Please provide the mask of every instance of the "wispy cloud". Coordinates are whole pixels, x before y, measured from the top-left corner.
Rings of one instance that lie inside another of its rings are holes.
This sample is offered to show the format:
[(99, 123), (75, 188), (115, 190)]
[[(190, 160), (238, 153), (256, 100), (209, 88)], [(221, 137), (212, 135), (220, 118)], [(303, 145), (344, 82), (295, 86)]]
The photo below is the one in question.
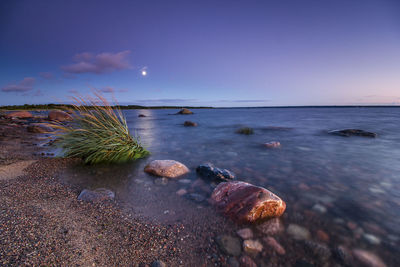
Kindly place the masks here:
[(115, 91), (115, 89), (111, 87), (105, 87), (97, 90), (103, 93), (114, 93)]
[(73, 61), (77, 62), (69, 65), (62, 66), (61, 69), (68, 73), (78, 74), (87, 73), (91, 73), (100, 74), (105, 73), (131, 68), (131, 66), (127, 59), (130, 52), (129, 50), (116, 53), (102, 53), (95, 55), (87, 52), (78, 54), (73, 57)]
[(26, 77), (21, 81), (16, 83), (12, 83), (5, 86), (1, 89), (3, 92), (7, 92), (22, 93), (27, 92), (33, 90), (33, 87), (35, 83), (35, 78), (31, 77)]

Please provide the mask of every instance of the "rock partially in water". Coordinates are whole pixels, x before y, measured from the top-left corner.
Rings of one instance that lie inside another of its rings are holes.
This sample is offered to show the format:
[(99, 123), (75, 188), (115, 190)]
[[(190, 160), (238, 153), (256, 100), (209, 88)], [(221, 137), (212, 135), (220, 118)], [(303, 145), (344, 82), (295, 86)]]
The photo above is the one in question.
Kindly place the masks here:
[(359, 249), (354, 249), (353, 252), (354, 257), (361, 263), (369, 267), (386, 267), (387, 265), (376, 255), (371, 252), (365, 250)]
[(223, 236), (218, 236), (216, 239), (216, 241), (221, 250), (225, 253), (229, 255), (235, 256), (239, 256), (241, 253), (241, 246), (240, 241), (238, 238), (230, 236), (231, 235), (221, 235)]
[(238, 232), (236, 232), (238, 235), (239, 236), (243, 239), (244, 239), (244, 240), (253, 238), (253, 233), (251, 229), (249, 228), (244, 228), (242, 229), (236, 231)]
[(257, 265), (249, 256), (245, 255), (245, 256), (240, 257), (239, 262), (240, 262), (240, 266), (243, 267), (257, 267)]
[(309, 230), (299, 225), (295, 224), (290, 224), (287, 229), (287, 233), (297, 240), (305, 240), (310, 239), (310, 234)]
[(100, 202), (109, 200), (113, 200), (115, 197), (115, 193), (110, 190), (103, 188), (97, 188), (99, 189), (92, 190), (84, 189), (80, 194), (78, 197), (78, 200), (89, 202)]
[(340, 130), (336, 130), (330, 131), (328, 133), (330, 134), (342, 136), (348, 137), (352, 136), (356, 136), (369, 137), (373, 138), (377, 137), (377, 134), (375, 133), (362, 130), (358, 129), (344, 129)]
[(235, 131), (239, 134), (250, 135), (254, 133), (254, 130), (252, 128), (248, 127), (245, 127), (241, 128)]
[(183, 108), (178, 112), (175, 114), (183, 115), (187, 115), (194, 114), (192, 111), (186, 108)]
[(284, 231), (285, 230), (283, 225), (280, 219), (278, 218), (275, 218), (268, 220), (258, 225), (257, 226), (257, 230), (258, 230), (264, 234), (267, 235), (276, 235)]
[(55, 131), (53, 129), (53, 128), (43, 123), (32, 123), (27, 127), (27, 131), (29, 132), (36, 133), (47, 133)]
[(270, 141), (272, 142), (268, 142), (263, 144), (265, 146), (263, 147), (270, 148), (277, 148), (281, 146), (280, 142), (276, 141)]
[(175, 178), (183, 175), (189, 172), (189, 169), (183, 164), (177, 161), (173, 160), (154, 160), (147, 165), (144, 170), (145, 172), (158, 176), (166, 177), (171, 178)]
[(213, 192), (210, 201), (220, 211), (232, 219), (238, 222), (245, 222), (249, 223), (258, 221), (263, 219), (277, 217), (281, 216), (285, 212), (286, 204), (280, 198), (271, 192), (264, 188), (255, 186), (245, 182), (225, 182), (218, 185)]
[(222, 169), (214, 167), (211, 163), (208, 163), (200, 165), (196, 168), (197, 173), (201, 176), (205, 178), (213, 180), (228, 181), (232, 180), (235, 178), (235, 174), (232, 172), (226, 169)]
[(243, 250), (248, 254), (255, 255), (262, 251), (263, 249), (263, 245), (257, 240), (252, 240), (248, 239), (250, 240), (245, 240), (243, 243)]
[(147, 117), (147, 116), (143, 114), (139, 114), (138, 117)]
[(13, 118), (24, 119), (33, 118), (33, 116), (30, 112), (26, 111), (14, 111), (16, 112), (12, 112), (5, 115), (6, 118)]
[(198, 124), (194, 122), (190, 121), (185, 121), (184, 124), (185, 127), (194, 127), (198, 126)]
[(72, 116), (66, 112), (59, 110), (51, 110), (48, 115), (48, 119), (52, 121), (60, 121), (58, 122), (68, 121), (72, 120)]
[(281, 244), (277, 242), (275, 238), (269, 236), (263, 239), (266, 244), (273, 249), (276, 253), (280, 255), (284, 255), (286, 252), (282, 245)]

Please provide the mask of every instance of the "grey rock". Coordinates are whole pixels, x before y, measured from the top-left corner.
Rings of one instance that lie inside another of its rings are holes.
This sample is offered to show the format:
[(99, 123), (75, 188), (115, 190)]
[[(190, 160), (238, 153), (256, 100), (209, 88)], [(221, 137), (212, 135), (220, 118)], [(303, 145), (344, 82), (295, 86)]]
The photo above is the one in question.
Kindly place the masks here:
[(229, 255), (235, 256), (239, 256), (241, 253), (241, 246), (240, 241), (238, 238), (227, 235), (221, 235), (223, 236), (218, 236), (216, 239), (216, 241), (221, 250), (225, 253)]
[(310, 238), (310, 234), (309, 230), (303, 227), (296, 224), (290, 224), (287, 229), (287, 233), (297, 240), (306, 240)]
[(232, 172), (226, 169), (222, 169), (214, 167), (211, 163), (207, 163), (205, 164), (199, 165), (196, 169), (197, 173), (201, 176), (208, 179), (214, 180), (229, 181), (234, 179), (236, 175)]

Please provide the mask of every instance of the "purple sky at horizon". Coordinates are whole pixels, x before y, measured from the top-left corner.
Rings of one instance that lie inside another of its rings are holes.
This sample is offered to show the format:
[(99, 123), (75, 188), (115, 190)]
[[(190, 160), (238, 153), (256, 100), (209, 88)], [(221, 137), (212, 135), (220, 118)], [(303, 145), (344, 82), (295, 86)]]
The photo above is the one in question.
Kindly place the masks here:
[(52, 103), (70, 102), (69, 96), (76, 94), (87, 95), (95, 88), (108, 97), (114, 95), (119, 104), (198, 106), (251, 106), (400, 104), (400, 0), (341, 0), (223, 1), (95, 1), (91, 0), (49, 1), (4, 0), (0, 2), (0, 105)]

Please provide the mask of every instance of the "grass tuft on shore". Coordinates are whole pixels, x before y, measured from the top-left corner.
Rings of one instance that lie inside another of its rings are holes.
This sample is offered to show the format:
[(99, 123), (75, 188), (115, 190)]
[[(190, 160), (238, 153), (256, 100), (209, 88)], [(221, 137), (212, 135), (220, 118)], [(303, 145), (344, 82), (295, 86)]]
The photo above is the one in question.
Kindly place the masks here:
[(86, 100), (81, 97), (73, 97), (75, 105), (72, 105), (72, 110), (73, 122), (66, 124), (56, 122), (50, 125), (57, 130), (57, 135), (59, 139), (57, 143), (63, 149), (65, 157), (73, 157), (82, 158), (86, 164), (109, 163), (119, 163), (142, 158), (150, 154), (140, 143), (139, 136), (131, 136), (124, 116), (119, 108), (114, 108), (108, 103), (106, 99), (99, 94), (95, 93), (96, 98)]

